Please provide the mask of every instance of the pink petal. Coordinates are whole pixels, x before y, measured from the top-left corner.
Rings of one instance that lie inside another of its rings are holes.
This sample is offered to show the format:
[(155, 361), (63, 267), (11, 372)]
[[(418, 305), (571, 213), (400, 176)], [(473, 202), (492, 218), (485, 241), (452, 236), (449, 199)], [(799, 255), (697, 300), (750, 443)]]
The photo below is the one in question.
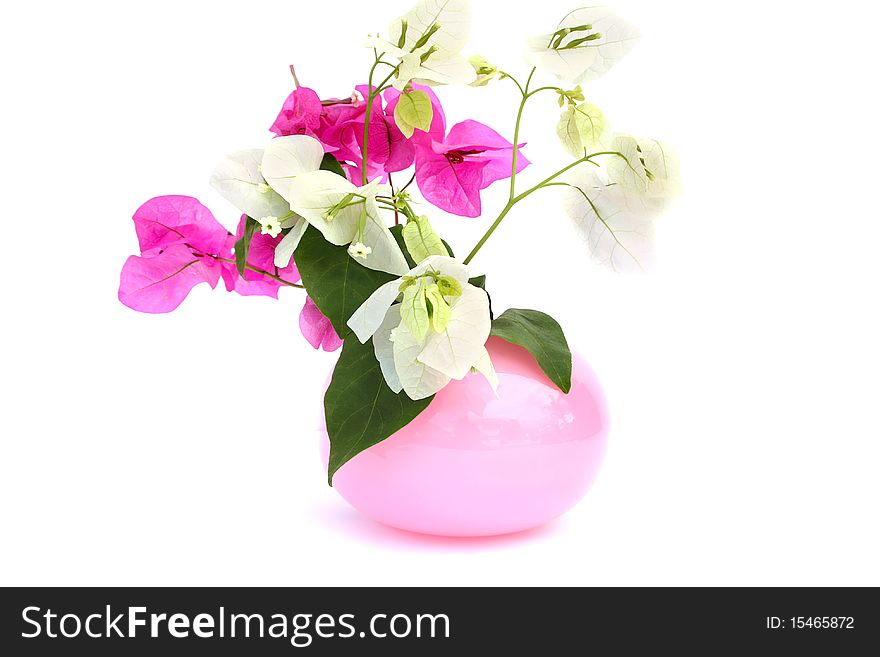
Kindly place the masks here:
[(302, 334), (311, 345), (316, 349), (322, 348), (326, 351), (334, 351), (342, 345), (342, 340), (338, 337), (329, 320), (321, 312), (309, 296), (307, 297), (299, 318), (299, 322)]
[(270, 130), (279, 136), (285, 136), (299, 134), (312, 134), (320, 125), (320, 121), (323, 108), (319, 96), (311, 89), (302, 87), (293, 91), (285, 101), (281, 110)]
[[(356, 105), (343, 104), (325, 107), (316, 136), (324, 144), (325, 149), (350, 168), (350, 178), (357, 183), (361, 182), (360, 170), (362, 166), (363, 137), (366, 103), (361, 101)], [(413, 164), (414, 147), (402, 134), (393, 120), (382, 107), (382, 95), (374, 99), (371, 110), (367, 167), (369, 180), (378, 177), (385, 179), (387, 173), (406, 169)], [(365, 85), (359, 85), (356, 90), (364, 98), (370, 89)]]
[(203, 253), (217, 255), (225, 243), (228, 233), (207, 208), (194, 198), (186, 196), (160, 196), (152, 199), (143, 204), (136, 212), (133, 217), (142, 255), (151, 255), (172, 244), (188, 244)]
[(174, 244), (153, 256), (130, 256), (122, 268), (118, 297), (123, 304), (135, 310), (148, 313), (164, 313), (172, 311), (178, 307), (194, 286), (206, 281), (213, 289), (217, 283), (221, 274), (221, 269), (218, 264), (210, 259), (197, 256), (184, 244)]
[[(278, 298), (278, 291), (283, 285), (279, 282), (258, 272), (246, 269), (243, 277), (239, 276), (235, 263), (223, 263), (222, 273), (227, 291), (234, 291), (243, 296), (268, 296), (274, 298)], [(277, 269), (274, 265), (274, 252), (277, 245), (283, 239), (281, 235), (274, 238), (256, 231), (252, 238), (248, 256), (248, 265), (272, 273), (289, 282), (296, 283), (301, 279), (293, 259), (286, 269)], [(235, 234), (227, 243), (226, 248), (230, 251), (238, 239), (243, 235), (246, 218), (243, 214)], [(234, 254), (225, 257), (234, 260)]]
[(417, 145), (416, 168), (416, 178), (418, 186), (425, 199), (441, 209), (460, 216), (477, 217), (481, 215), (481, 201), (479, 192), (482, 186), (483, 171), (489, 160), (467, 160), (458, 164), (452, 164), (444, 155), (435, 153), (430, 149)]
[[(481, 189), (484, 189), (497, 180), (507, 179), (511, 177), (512, 169), (512, 163), (513, 149), (508, 150), (489, 151), (477, 157), (488, 162), (483, 170), (483, 177)], [(531, 163), (520, 153), (517, 159), (517, 173), (519, 173)]]
[(457, 124), (451, 128), (444, 142), (445, 147), (450, 150), (479, 146), (484, 149), (512, 149), (513, 145), (489, 126), (473, 120), (467, 120)]
[[(468, 120), (454, 125), (442, 147), (445, 153), (451, 150), (484, 150), (481, 154), (469, 156), (469, 159), (485, 159), (489, 162), (483, 172), (483, 190), (495, 181), (510, 178), (512, 170), (513, 144), (505, 139), (498, 133), (488, 126), (473, 120)], [(531, 163), (520, 153), (517, 159), (517, 174)], [(520, 144), (519, 148), (523, 148), (524, 144)]]

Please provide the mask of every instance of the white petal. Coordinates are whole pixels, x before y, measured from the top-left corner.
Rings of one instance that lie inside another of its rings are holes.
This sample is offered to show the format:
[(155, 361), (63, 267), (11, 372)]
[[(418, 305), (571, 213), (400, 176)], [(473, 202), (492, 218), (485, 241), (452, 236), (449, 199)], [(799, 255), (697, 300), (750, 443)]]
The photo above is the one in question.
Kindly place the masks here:
[(281, 269), (285, 268), (289, 265), (295, 251), (303, 235), (309, 224), (304, 219), (300, 218), (298, 222), (282, 239), (275, 248), (274, 257), (274, 265)]
[(378, 54), (386, 54), (391, 57), (401, 59), (408, 54), (406, 51), (387, 41), (378, 36), (371, 35), (364, 41), (364, 46), (368, 48), (372, 48), (376, 50)]
[(216, 167), (210, 178), (210, 184), (227, 200), (251, 218), (257, 219), (268, 216), (282, 217), (289, 213), (291, 207), (279, 194), (270, 189), (265, 191), (265, 182), (260, 171), (260, 166), (263, 156), (263, 150), (253, 149), (237, 152), (229, 155)]
[(400, 323), (400, 317), (399, 306), (392, 306), (388, 311), (383, 321), (373, 335), (373, 341), (374, 351), (387, 385), (393, 392), (398, 393), (403, 389), (394, 364), (394, 347), (390, 337), (391, 333)]
[(620, 272), (649, 270), (653, 262), (654, 217), (656, 212), (647, 207), (636, 196), (626, 193), (620, 185), (608, 185), (595, 174), (589, 173), (572, 180), (573, 188), (567, 192), (567, 209), (581, 236), (587, 243), (593, 259)]
[(490, 331), (491, 323), (488, 297), (485, 291), (470, 284), (464, 284), (461, 297), (452, 298), (451, 307), (451, 317), (444, 333), (429, 332), (424, 348), (417, 358), (420, 362), (457, 380), (463, 378), (480, 358)]
[(478, 359), (474, 362), (473, 367), (476, 371), (482, 374), (488, 381), (494, 392), (497, 392), (499, 381), (498, 377), (493, 365), (488, 351), (484, 346), (482, 352)]
[(289, 191), (289, 186), (293, 178), (301, 174), (316, 171), (320, 168), (324, 152), (323, 148), (319, 141), (312, 137), (305, 135), (293, 135), (273, 139), (265, 149), (261, 163), (262, 174), (270, 186), (289, 202), (291, 198)]
[[(559, 78), (575, 84), (596, 79), (605, 73), (632, 48), (639, 36), (635, 28), (615, 15), (607, 7), (585, 7), (572, 12), (560, 22), (558, 29), (587, 25), (592, 25), (591, 33), (599, 33), (601, 37), (572, 49), (554, 50), (549, 47), (552, 34), (543, 35), (529, 40), (529, 50), (527, 57), (530, 64), (543, 69), (555, 75)], [(566, 37), (565, 43), (580, 37), (577, 32)]]
[(552, 74), (562, 80), (574, 83), (584, 79), (585, 73), (596, 60), (598, 55), (597, 51), (587, 48), (578, 48), (570, 50), (557, 51), (547, 47), (553, 35), (543, 35), (529, 39), (526, 57), (528, 64)]
[(638, 139), (629, 135), (616, 135), (609, 149), (620, 153), (626, 158), (612, 157), (607, 161), (608, 182), (619, 185), (627, 195), (635, 197), (630, 201), (640, 201), (648, 208), (659, 210), (678, 195), (679, 183), (677, 159), (672, 151), (658, 141)]
[(423, 348), (423, 343), (416, 339), (405, 324), (401, 323), (393, 332), (392, 338), (393, 342), (394, 365), (401, 387), (411, 399), (416, 400), (423, 399), (436, 393), (450, 382), (450, 377), (418, 361), (418, 357)]
[(446, 59), (440, 58), (435, 55), (429, 57), (417, 70), (412, 73), (412, 79), (418, 83), (429, 84), (441, 84), (450, 85), (455, 84), (468, 85), (475, 81), (477, 76), (473, 67), (464, 57), (456, 56)]
[(409, 266), (404, 255), (389, 228), (382, 223), (380, 218), (376, 218), (372, 214), (368, 214), (363, 236), (361, 242), (373, 250), (364, 258), (356, 258), (356, 262), (367, 268), (394, 274), (401, 276), (409, 272)]
[(334, 206), (348, 194), (357, 192), (357, 187), (346, 179), (332, 172), (319, 170), (299, 175), (292, 180), (288, 188), (292, 202), (290, 206), (292, 210), (303, 217), (323, 234), (326, 239), (336, 245), (349, 245), (356, 235), (358, 217), (362, 206), (356, 205), (345, 208), (331, 220), (324, 219), (324, 213)]
[(361, 343), (366, 343), (369, 339), (378, 329), (386, 317), (389, 308), (394, 302), (399, 294), (399, 289), (401, 281), (397, 279), (380, 286), (352, 315), (346, 323), (352, 329)]
[(403, 50), (412, 51), (417, 41), (437, 22), (441, 28), (428, 39), (427, 46), (436, 46), (440, 55), (449, 56), (459, 53), (467, 42), (469, 37), (471, 18), (470, 4), (468, 0), (419, 0), (416, 6), (404, 16), (394, 21), (389, 30), (389, 41), (394, 44), (398, 44), (402, 28), (402, 20), (407, 20), (407, 29)]

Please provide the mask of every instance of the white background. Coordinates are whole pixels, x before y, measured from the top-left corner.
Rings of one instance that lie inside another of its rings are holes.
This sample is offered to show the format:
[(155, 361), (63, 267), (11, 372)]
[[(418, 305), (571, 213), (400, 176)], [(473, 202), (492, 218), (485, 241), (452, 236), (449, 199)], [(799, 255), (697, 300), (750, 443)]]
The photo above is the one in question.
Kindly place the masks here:
[[(474, 263), (487, 270), (496, 307), (537, 307), (559, 318), (572, 344), (596, 367), (610, 400), (614, 423), (608, 458), (595, 488), (577, 508), (545, 528), (508, 538), (460, 541), (424, 538), (383, 528), (357, 515), (325, 484), (318, 457), (316, 430), (323, 383), (335, 356), (311, 351), (297, 330), (301, 293), (286, 289), (279, 300), (239, 297), (201, 285), (173, 315), (136, 314), (116, 301), (119, 268), (137, 246), (130, 215), (145, 199), (162, 194), (197, 195), (230, 228), (238, 216), (206, 183), (211, 168), (225, 152), (260, 145), (292, 83), (286, 65), (296, 63), (301, 80), (325, 97), (344, 96), (366, 77), (369, 55), (359, 42), (408, 8), (408, 0), (388, 2), (154, 2), (18, 2), (6, 7), (0, 33), (3, 222), (2, 451), (0, 458), (0, 584), (232, 585), (586, 585), (880, 585), (878, 370), (878, 174), (876, 75), (878, 14), (862, 2), (616, 2), (616, 10), (643, 30), (644, 40), (617, 68), (586, 91), (618, 129), (669, 141), (680, 151), (687, 194), (659, 224), (660, 271), (649, 277), (619, 277), (592, 266), (549, 190), (519, 207)], [(521, 43), (533, 33), (547, 32), (572, 7), (567, 0), (529, 2), (476, 0), (471, 51), (522, 73)], [(441, 89), (450, 124), (469, 117), (489, 123), (511, 139), (515, 94), (508, 82), (482, 89)], [(558, 111), (551, 94), (529, 109), (523, 133), (533, 165), (522, 178), (533, 182), (567, 161), (553, 134)], [(470, 247), (502, 205), (503, 183), (483, 197), (487, 215), (477, 220), (438, 216), (434, 223), (461, 253)]]

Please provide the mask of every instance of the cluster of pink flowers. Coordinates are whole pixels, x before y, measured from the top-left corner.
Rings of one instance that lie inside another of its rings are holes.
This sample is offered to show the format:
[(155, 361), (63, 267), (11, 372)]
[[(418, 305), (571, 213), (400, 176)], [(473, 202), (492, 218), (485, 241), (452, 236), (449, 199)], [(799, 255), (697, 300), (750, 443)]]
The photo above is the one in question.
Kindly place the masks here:
[[(222, 277), (227, 290), (246, 296), (259, 295), (277, 298), (280, 287), (301, 281), (294, 262), (282, 270), (274, 266), (274, 250), (282, 238), (256, 232), (251, 241), (244, 275), (238, 275), (232, 247), (245, 231), (246, 217), (241, 218), (235, 236), (226, 230), (198, 200), (185, 196), (161, 196), (148, 201), (133, 215), (141, 256), (131, 256), (123, 267), (118, 298), (128, 307), (147, 313), (164, 313), (176, 309), (194, 286), (205, 281), (214, 289)], [(489, 127), (469, 119), (446, 130), (446, 118), (438, 97), (429, 86), (411, 85), (430, 96), (434, 116), (428, 131), (417, 130), (406, 139), (393, 118), (401, 93), (389, 88), (372, 101), (365, 179), (387, 181), (389, 174), (415, 166), (415, 180), (424, 198), (442, 210), (461, 216), (476, 217), (481, 214), (480, 192), (493, 182), (511, 177), (514, 146)], [(315, 138), (344, 166), (350, 180), (358, 185), (364, 178), (362, 148), (369, 87), (361, 84), (349, 98), (322, 101), (314, 90), (300, 86), (290, 94), (270, 129), (277, 136), (306, 134)], [(343, 344), (330, 323), (308, 296), (300, 315), (301, 331), (313, 348), (334, 351)], [(529, 164), (520, 154), (517, 172)]]
[[(480, 191), (494, 182), (511, 176), (514, 146), (489, 126), (473, 120), (462, 121), (446, 132), (446, 118), (439, 99), (430, 87), (412, 84), (412, 88), (428, 94), (433, 108), (433, 118), (428, 131), (416, 130), (408, 140), (394, 122), (394, 112), (400, 97), (400, 91), (388, 89), (374, 99), (370, 114), (367, 156), (367, 179), (387, 179), (388, 174), (407, 169), (415, 163), (416, 182), (424, 198), (440, 209), (461, 216), (476, 217), (481, 215)], [(360, 85), (350, 99), (322, 101), (312, 89), (298, 88), (288, 97), (271, 129), (278, 136), (305, 134), (319, 139), (326, 151), (343, 163), (352, 181), (357, 184), (362, 180), (362, 153), (366, 106), (365, 97), (369, 97), (369, 86)], [(520, 154), (517, 160), (517, 173), (529, 165), (528, 160)]]

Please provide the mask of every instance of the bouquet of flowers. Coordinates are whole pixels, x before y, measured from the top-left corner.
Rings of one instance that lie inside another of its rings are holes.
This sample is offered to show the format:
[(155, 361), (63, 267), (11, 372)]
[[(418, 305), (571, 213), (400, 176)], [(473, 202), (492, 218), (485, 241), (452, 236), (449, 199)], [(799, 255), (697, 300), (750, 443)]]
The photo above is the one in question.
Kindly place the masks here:
[[(119, 300), (142, 313), (172, 312), (198, 283), (216, 286), (221, 278), (228, 292), (277, 298), (280, 287), (300, 288), (306, 295), (299, 322), (304, 337), (315, 349), (342, 350), (325, 396), (325, 418), (330, 441), (329, 478), (352, 457), (391, 436), (423, 412), (440, 389), (476, 371), (495, 387), (497, 379), (486, 343), (491, 334), (527, 349), (552, 382), (567, 394), (571, 384), (571, 353), (559, 323), (538, 310), (511, 309), (494, 316), (485, 276), (472, 276), (467, 267), (518, 203), (542, 189), (562, 192), (568, 212), (594, 259), (617, 270), (639, 269), (648, 265), (654, 220), (676, 192), (675, 166), (670, 151), (658, 142), (613, 132), (602, 112), (586, 100), (582, 84), (603, 75), (630, 49), (637, 37), (633, 28), (603, 7), (575, 9), (546, 33), (528, 40), (526, 59), (532, 68), (521, 78), (477, 56), (465, 57), (471, 17), (467, 0), (421, 0), (409, 13), (393, 21), (384, 35), (370, 35), (366, 43), (370, 59), (367, 80), (346, 97), (323, 99), (315, 90), (296, 84), (270, 128), (274, 135), (262, 148), (233, 153), (217, 166), (210, 183), (243, 214), (233, 235), (197, 199), (184, 196), (161, 196), (144, 203), (133, 216), (141, 254), (127, 258), (121, 273)], [(521, 190), (516, 176), (530, 164), (523, 153), (520, 128), (526, 104), (544, 97), (555, 98), (559, 106), (558, 135), (570, 160), (533, 186)], [(449, 125), (436, 90), (445, 85), (471, 85), (474, 94), (489, 93), (496, 84), (513, 84), (522, 98), (512, 118), (512, 142), (487, 125), (468, 119)], [(481, 239), (461, 258), (434, 228), (437, 223), (416, 197), (450, 214), (471, 218), (482, 216), (481, 191), (503, 180), (509, 187), (508, 198)], [(407, 183), (395, 186), (394, 174)]]

